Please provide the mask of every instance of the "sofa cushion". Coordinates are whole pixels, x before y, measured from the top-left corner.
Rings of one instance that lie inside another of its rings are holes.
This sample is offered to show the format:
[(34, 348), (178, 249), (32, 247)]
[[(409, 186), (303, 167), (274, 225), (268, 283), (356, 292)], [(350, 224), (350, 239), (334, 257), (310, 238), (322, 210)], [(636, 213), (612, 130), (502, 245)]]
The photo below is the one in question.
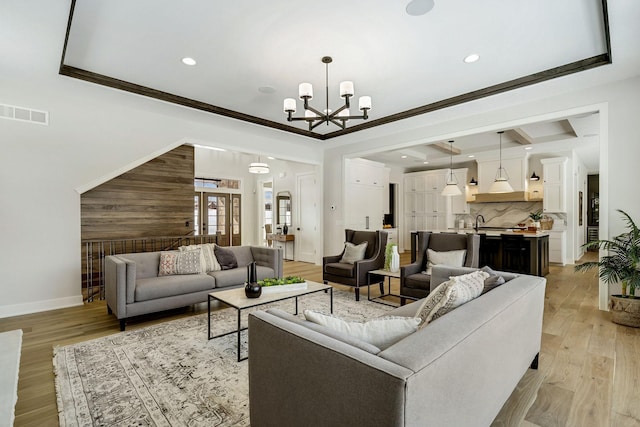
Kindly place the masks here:
[(392, 345), (412, 333), (416, 331), (421, 321), (420, 317), (382, 317), (373, 319), (363, 322), (346, 321), (335, 316), (316, 312), (309, 310), (305, 310), (304, 315), (307, 320), (327, 327), (343, 334), (349, 335), (378, 347), (382, 350)]
[(355, 264), (337, 263), (327, 263), (325, 266), (325, 273), (348, 278), (353, 278), (355, 273)]
[(221, 288), (243, 284), (246, 282), (247, 276), (246, 266), (245, 268), (237, 268), (218, 271), (208, 273), (208, 275), (215, 278), (215, 288)]
[(300, 325), (320, 333), (327, 336), (338, 340), (373, 354), (378, 354), (381, 350), (381, 349), (367, 342), (361, 340), (354, 337), (329, 328), (325, 326), (306, 320), (300, 318), (279, 309), (270, 309), (266, 312), (275, 316)]
[(160, 258), (158, 276), (195, 274), (199, 274), (201, 270), (200, 260), (201, 252), (200, 248), (189, 251), (160, 251)]
[(457, 267), (463, 267), (466, 255), (466, 250), (455, 250), (438, 252), (431, 249), (427, 249), (427, 266), (425, 274), (431, 274), (431, 270), (434, 265), (445, 265)]
[(345, 242), (345, 246), (344, 248), (343, 255), (340, 261), (341, 263), (352, 264), (365, 258), (365, 253), (369, 242), (363, 242), (357, 245), (350, 242)]
[(501, 276), (496, 272), (488, 266), (485, 266), (479, 269), (489, 274), (489, 277), (486, 278), (484, 282), (484, 287), (482, 293), (483, 294), (507, 282), (506, 281), (505, 278)]
[(225, 270), (237, 268), (238, 264), (237, 259), (233, 251), (228, 248), (223, 248), (215, 244), (214, 252), (217, 259), (221, 267), (221, 270)]
[(199, 249), (201, 250), (201, 273), (207, 273), (211, 271), (216, 271), (221, 270), (221, 267), (217, 260), (215, 256), (214, 249), (215, 244), (202, 244), (198, 245), (180, 246), (178, 251), (185, 251)]
[(215, 279), (207, 275), (197, 274), (192, 275), (178, 275), (164, 276), (152, 278), (140, 279), (136, 280), (135, 295), (135, 301), (137, 302), (197, 292), (211, 290), (215, 287)]
[(422, 321), (420, 327), (423, 327), (432, 321), (465, 303), (472, 300), (481, 295), (484, 285), (484, 280), (489, 277), (488, 273), (479, 270), (468, 274), (457, 276), (452, 276), (450, 280), (442, 283), (424, 299), (422, 306), (418, 314)]

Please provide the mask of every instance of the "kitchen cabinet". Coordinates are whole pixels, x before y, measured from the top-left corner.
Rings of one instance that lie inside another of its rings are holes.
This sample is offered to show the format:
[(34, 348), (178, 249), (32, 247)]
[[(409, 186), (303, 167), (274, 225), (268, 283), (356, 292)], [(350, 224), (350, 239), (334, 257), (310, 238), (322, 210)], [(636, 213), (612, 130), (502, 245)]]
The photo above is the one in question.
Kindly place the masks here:
[(441, 193), (445, 185), (447, 170), (435, 170), (431, 171), (419, 172), (404, 175), (404, 181), (404, 231), (406, 241), (409, 241), (411, 232), (421, 230), (430, 230), (443, 229), (448, 227), (448, 222), (454, 222), (447, 220), (450, 215), (453, 218), (450, 208), (450, 202)]
[(463, 168), (461, 169), (454, 169), (454, 173), (458, 181), (458, 186), (461, 190), (462, 194), (458, 196), (451, 196), (451, 212), (454, 214), (469, 214), (470, 212), (469, 205), (467, 201), (467, 184), (466, 186), (467, 178), (467, 168)]
[[(527, 190), (527, 181), (528, 161), (526, 155), (525, 157), (507, 158), (502, 158), (502, 167), (506, 170), (509, 177), (509, 182), (515, 192)], [(478, 160), (478, 193), (488, 193), (491, 186), (495, 180), (496, 173), (500, 164), (500, 160)]]
[(357, 230), (377, 230), (382, 228), (384, 213), (384, 191), (389, 182), (389, 169), (385, 168), (383, 164), (360, 159), (346, 159), (345, 164), (345, 174), (346, 178), (344, 200), (345, 211), (344, 216), (344, 222), (345, 228)]
[(548, 213), (567, 213), (567, 208), (565, 187), (566, 189), (566, 179), (567, 157), (560, 157), (558, 158), (550, 158), (541, 160), (543, 167), (543, 212)]
[(514, 270), (509, 264), (509, 259), (506, 255), (502, 236), (488, 236), (481, 233), (480, 248), (480, 265), (487, 265), (495, 270), (510, 271), (544, 277), (549, 273), (549, 235), (540, 235), (523, 237), (524, 263)]
[(549, 233), (549, 261), (555, 263), (566, 264), (566, 254), (565, 247), (566, 231), (557, 231), (551, 230)]

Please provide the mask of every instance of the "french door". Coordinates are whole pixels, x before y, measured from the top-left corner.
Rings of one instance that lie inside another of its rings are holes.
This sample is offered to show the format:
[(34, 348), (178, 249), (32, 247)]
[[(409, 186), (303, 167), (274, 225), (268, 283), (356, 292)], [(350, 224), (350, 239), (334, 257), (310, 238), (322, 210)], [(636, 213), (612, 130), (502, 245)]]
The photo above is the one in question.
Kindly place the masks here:
[(219, 233), (218, 243), (220, 246), (241, 245), (241, 195), (237, 194), (214, 193), (208, 192), (196, 192), (194, 196), (194, 230), (196, 235), (203, 234), (214, 234)]

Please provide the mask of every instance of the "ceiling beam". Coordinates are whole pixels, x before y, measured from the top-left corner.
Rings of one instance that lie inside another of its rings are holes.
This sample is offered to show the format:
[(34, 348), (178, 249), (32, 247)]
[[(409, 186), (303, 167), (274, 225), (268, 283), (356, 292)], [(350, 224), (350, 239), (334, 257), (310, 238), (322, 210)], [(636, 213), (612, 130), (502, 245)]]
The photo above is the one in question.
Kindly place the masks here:
[(560, 123), (561, 127), (565, 130), (566, 134), (567, 134), (575, 138), (579, 137), (578, 136), (577, 133), (575, 129), (569, 120), (565, 119), (560, 121)]
[(529, 135), (521, 128), (514, 128), (514, 129), (507, 131), (507, 132), (512, 139), (513, 139), (518, 143), (522, 145), (529, 145), (533, 143), (533, 138)]
[(462, 153), (461, 149), (457, 148), (451, 144), (443, 142), (438, 142), (436, 143), (430, 144), (427, 146), (434, 148), (447, 154), (454, 153), (452, 154), (458, 155)]

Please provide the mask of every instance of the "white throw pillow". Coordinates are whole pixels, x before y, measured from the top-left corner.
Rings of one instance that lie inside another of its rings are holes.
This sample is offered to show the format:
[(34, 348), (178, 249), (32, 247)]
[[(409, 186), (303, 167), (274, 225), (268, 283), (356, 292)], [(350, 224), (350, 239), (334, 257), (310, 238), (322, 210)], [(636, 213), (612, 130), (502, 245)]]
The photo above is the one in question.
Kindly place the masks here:
[(342, 257), (340, 261), (342, 263), (354, 264), (356, 261), (360, 261), (364, 259), (367, 246), (368, 242), (363, 242), (357, 245), (350, 242), (346, 242), (344, 252)]
[(369, 320), (365, 322), (360, 322), (346, 321), (334, 316), (308, 310), (304, 310), (304, 315), (307, 320), (324, 326), (336, 331), (346, 334), (371, 344), (383, 350), (416, 331), (421, 321), (419, 317), (383, 317)]
[(457, 276), (451, 276), (449, 281), (443, 282), (426, 297), (418, 310), (417, 316), (422, 320), (420, 327), (422, 328), (432, 321), (454, 309), (480, 296), (484, 288), (484, 280), (489, 277), (489, 273), (479, 270), (468, 274)]
[(431, 274), (431, 270), (434, 265), (444, 265), (456, 267), (461, 267), (464, 265), (466, 254), (466, 250), (457, 250), (438, 252), (431, 249), (427, 249), (427, 268), (424, 274)]
[(195, 245), (183, 246), (179, 247), (179, 251), (187, 251), (197, 249), (201, 249), (201, 273), (207, 273), (213, 271), (220, 271), (221, 267), (217, 260), (215, 256), (214, 249), (215, 244), (203, 244), (201, 245)]

